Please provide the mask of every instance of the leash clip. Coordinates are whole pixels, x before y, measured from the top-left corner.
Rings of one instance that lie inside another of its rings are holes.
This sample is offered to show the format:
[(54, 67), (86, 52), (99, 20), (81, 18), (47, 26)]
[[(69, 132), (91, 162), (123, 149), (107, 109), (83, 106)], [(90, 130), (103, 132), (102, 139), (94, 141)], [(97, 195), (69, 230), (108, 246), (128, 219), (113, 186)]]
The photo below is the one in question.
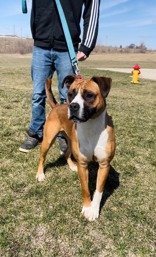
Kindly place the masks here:
[(77, 61), (76, 60), (73, 64), (73, 68), (76, 75), (80, 75), (80, 70), (79, 70)]

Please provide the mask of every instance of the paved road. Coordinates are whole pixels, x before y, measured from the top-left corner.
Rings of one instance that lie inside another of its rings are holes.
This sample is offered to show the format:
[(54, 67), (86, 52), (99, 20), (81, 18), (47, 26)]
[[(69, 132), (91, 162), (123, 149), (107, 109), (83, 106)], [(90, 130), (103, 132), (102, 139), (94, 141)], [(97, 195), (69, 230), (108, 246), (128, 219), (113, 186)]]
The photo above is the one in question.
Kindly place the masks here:
[[(142, 69), (140, 70), (141, 72), (140, 78), (143, 78), (152, 80), (156, 80), (156, 69)], [(128, 73), (131, 75), (131, 73), (132, 69), (126, 68), (96, 68), (99, 70), (108, 70), (117, 72)]]

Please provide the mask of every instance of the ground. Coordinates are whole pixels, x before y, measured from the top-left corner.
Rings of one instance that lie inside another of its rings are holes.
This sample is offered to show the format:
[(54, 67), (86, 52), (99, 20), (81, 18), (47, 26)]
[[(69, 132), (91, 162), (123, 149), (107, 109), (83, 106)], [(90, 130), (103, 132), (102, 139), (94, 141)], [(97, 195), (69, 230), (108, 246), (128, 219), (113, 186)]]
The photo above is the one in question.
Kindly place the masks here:
[[(81, 215), (81, 193), (77, 173), (70, 171), (64, 159), (60, 158), (58, 145), (56, 144), (49, 152), (46, 163), (46, 180), (42, 183), (38, 183), (35, 179), (39, 152), (39, 148), (25, 155), (17, 150), (25, 137), (25, 132), (30, 120), (31, 95), (32, 89), (30, 73), (31, 56), (5, 55), (0, 55), (0, 79), (1, 109), (1, 140), (0, 144), (1, 166), (0, 182), (1, 186), (0, 205), (0, 257), (24, 257), (28, 256), (39, 257), (69, 257), (90, 257), (94, 256), (101, 257), (154, 257), (155, 221), (155, 211), (154, 207), (155, 193), (155, 124), (155, 112), (154, 106), (156, 82), (142, 79), (142, 84), (137, 86), (131, 85), (128, 74), (109, 71), (97, 70), (96, 67), (124, 67), (129, 68), (137, 62), (144, 68), (156, 68), (156, 61), (155, 54), (129, 55), (114, 55), (103, 54), (99, 55), (93, 55), (85, 62), (80, 65), (81, 71), (85, 77), (98, 76), (106, 76), (111, 77), (113, 81), (111, 90), (107, 100), (108, 111), (113, 117), (116, 132), (117, 148), (115, 156), (111, 163), (112, 167), (102, 200), (100, 218), (94, 222), (88, 222)], [(90, 189), (92, 193), (95, 187), (96, 166), (90, 165)], [(57, 97), (56, 77), (53, 82), (54, 93)]]

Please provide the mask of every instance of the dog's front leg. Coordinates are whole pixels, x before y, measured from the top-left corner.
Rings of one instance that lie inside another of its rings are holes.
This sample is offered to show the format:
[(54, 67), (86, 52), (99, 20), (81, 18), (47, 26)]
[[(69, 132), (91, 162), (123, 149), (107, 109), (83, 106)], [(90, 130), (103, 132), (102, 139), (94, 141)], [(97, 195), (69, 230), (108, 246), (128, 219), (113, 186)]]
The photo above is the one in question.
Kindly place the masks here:
[(94, 211), (94, 216), (92, 220), (93, 220), (99, 217), (99, 215), (100, 205), (104, 188), (109, 172), (110, 168), (110, 166), (109, 162), (105, 161), (104, 162), (99, 164), (99, 167), (97, 176), (96, 189), (94, 193), (93, 199), (91, 205)]
[(94, 194), (92, 202), (91, 200), (88, 182), (88, 165), (83, 163), (79, 163), (78, 166), (78, 171), (80, 179), (82, 191), (83, 204), (82, 213), (87, 220), (92, 221), (99, 217), (99, 213), (101, 198), (102, 198), (103, 188), (108, 175), (109, 169), (107, 166), (100, 165), (98, 172), (97, 181), (96, 190)]
[(94, 193), (93, 199), (91, 203), (88, 203), (90, 204), (86, 206), (85, 204), (83, 207), (82, 212), (85, 217), (86, 218), (90, 221), (93, 221), (99, 217), (100, 203), (101, 201), (104, 188), (109, 172), (110, 167), (109, 163), (105, 162), (103, 163), (101, 163), (98, 170), (97, 181), (96, 185), (96, 189)]
[(91, 206), (91, 200), (89, 188), (88, 179), (88, 164), (83, 162), (82, 164), (82, 162), (78, 162), (78, 172), (80, 180), (82, 193), (83, 206), (82, 210), (82, 214), (88, 219), (89, 219), (89, 210)]

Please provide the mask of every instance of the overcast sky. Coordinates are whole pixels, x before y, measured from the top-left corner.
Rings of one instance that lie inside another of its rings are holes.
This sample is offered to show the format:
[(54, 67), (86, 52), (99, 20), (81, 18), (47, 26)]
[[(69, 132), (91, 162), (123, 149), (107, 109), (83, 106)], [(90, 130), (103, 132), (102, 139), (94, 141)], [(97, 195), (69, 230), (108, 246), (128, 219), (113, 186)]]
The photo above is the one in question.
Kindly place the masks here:
[[(106, 45), (119, 46), (121, 45), (126, 46), (133, 43), (138, 45), (143, 42), (147, 47), (152, 49), (156, 49), (156, 0), (136, 0), (101, 0), (100, 15), (99, 28), (98, 43)], [(29, 25), (31, 4), (31, 0), (27, 0), (28, 8), (29, 9), (28, 14), (22, 14), (21, 7), (21, 0), (0, 0), (0, 34), (2, 35), (15, 34), (19, 36), (27, 36), (31, 37), (30, 27)]]

